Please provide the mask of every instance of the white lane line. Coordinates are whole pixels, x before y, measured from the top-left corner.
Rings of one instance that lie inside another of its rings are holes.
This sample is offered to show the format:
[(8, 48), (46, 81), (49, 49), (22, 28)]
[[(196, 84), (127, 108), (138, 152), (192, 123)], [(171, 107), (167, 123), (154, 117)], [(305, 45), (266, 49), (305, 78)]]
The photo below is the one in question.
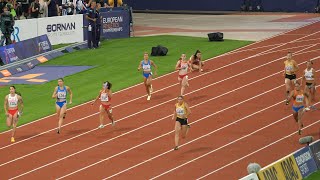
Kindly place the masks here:
[[(213, 171), (197, 179), (198, 180), (202, 179), (221, 170), (225, 168), (242, 160), (248, 157), (265, 149), (272, 146), (273, 145), (290, 137), (294, 135), (296, 135), (297, 132), (294, 132), (290, 134), (267, 145), (261, 148), (246, 155), (236, 160), (235, 160), (232, 162)], [(320, 122), (320, 120), (319, 120), (315, 122), (314, 122), (311, 124), (303, 128), (304, 129), (306, 129)]]
[[(13, 144), (10, 144), (6, 146), (0, 148), (0, 150), (7, 148), (26, 141), (42, 135), (49, 132), (54, 131), (57, 129), (55, 128), (49, 130), (33, 136), (26, 139), (24, 139)], [(243, 72), (234, 76), (228, 78), (217, 82), (211, 85), (214, 85), (222, 82), (232, 78), (243, 74), (261, 67), (268, 64), (275, 62), (285, 57), (285, 56), (275, 60), (259, 66), (249, 70), (250, 71)], [(69, 126), (67, 125), (73, 124), (82, 120), (93, 116), (99, 114), (98, 112), (84, 117), (63, 125), (62, 127)], [(306, 51), (304, 50), (306, 50), (315, 46), (319, 44), (313, 44), (311, 46), (296, 52), (295, 55), (299, 55), (304, 54), (309, 52), (318, 51), (316, 50)], [(154, 108), (158, 106), (174, 100), (175, 99), (171, 99), (171, 100), (165, 102), (144, 110), (130, 115), (129, 117), (131, 117), (137, 114), (139, 114), (146, 111), (147, 110)], [(204, 73), (201, 74), (195, 77), (189, 79), (193, 79), (213, 72), (224, 68), (225, 67), (230, 65), (226, 65), (226, 66), (221, 67), (211, 71)], [(176, 84), (163, 88), (162, 90), (166, 89), (175, 85), (177, 85), (180, 83), (176, 83)], [(198, 91), (208, 87), (210, 86), (208, 86), (197, 90)], [(300, 51), (305, 51), (306, 52), (299, 53), (300, 52), (302, 52)], [(232, 65), (236, 63), (234, 63), (229, 64)], [(187, 95), (191, 93), (188, 93), (184, 95)], [(242, 61), (241, 59), (240, 61), (236, 61), (238, 62)], [(119, 106), (118, 104), (117, 108)], [(123, 119), (124, 118), (120, 119), (123, 120)]]
[[(240, 48), (236, 49), (224, 54), (205, 60), (206, 61), (214, 60), (214, 59), (222, 57), (230, 54), (236, 51), (252, 46), (257, 44), (268, 40), (273, 38), (278, 37), (287, 33), (300, 29), (313, 24), (317, 23), (317, 20), (316, 22), (312, 22), (308, 24), (303, 25), (303, 26), (292, 29), (270, 37), (247, 45)], [(45, 119), (51, 117), (55, 115), (56, 114), (52, 114), (48, 116), (46, 116), (44, 117), (25, 124), (21, 125), (18, 127), (17, 128), (25, 127), (26, 126), (34, 123)], [(118, 91), (113, 94), (115, 94), (128, 90), (143, 84), (144, 83), (141, 83), (134, 85)], [(174, 72), (168, 73), (159, 77), (158, 77), (153, 80), (156, 80), (170, 75), (176, 73), (175, 70)], [(73, 107), (68, 109), (69, 110), (85, 105), (91, 102), (93, 100), (86, 102)], [(8, 131), (1, 132), (0, 134), (3, 134), (8, 132), (11, 130), (6, 130)], [(300, 38), (296, 40), (299, 41), (297, 40), (302, 39)], [(306, 37), (308, 37), (307, 35)]]
[[(158, 137), (145, 142), (126, 150), (114, 155), (104, 159), (85, 167), (68, 174), (62, 177), (61, 177), (57, 179), (61, 179), (89, 168), (93, 166), (98, 164), (125, 153), (131, 150), (135, 149), (148, 143), (156, 140), (169, 134), (174, 132), (175, 131), (170, 131), (170, 132), (163, 134), (160, 136), (158, 136)], [(282, 85), (255, 96), (246, 100), (236, 104), (224, 109), (211, 114), (205, 117), (191, 123), (190, 124), (196, 123), (201, 121), (207, 118), (215, 115), (230, 109), (234, 107), (242, 104), (246, 102), (261, 96), (270, 92), (283, 86), (284, 85)], [(171, 152), (171, 150), (157, 156), (147, 160), (134, 166), (135, 167), (150, 161), (154, 159), (170, 152)], [(246, 118), (241, 118), (243, 119), (237, 120), (237, 121), (227, 125), (212, 132), (213, 133), (225, 128), (237, 122), (241, 121)], [(132, 167), (126, 170), (122, 171), (119, 173), (117, 173), (117, 175), (122, 173), (130, 169), (132, 169)], [(246, 117), (247, 118), (251, 116), (253, 116), (253, 114)], [(277, 103), (277, 105), (282, 102), (283, 102), (285, 101), (281, 101), (281, 102)], [(187, 144), (192, 142), (194, 141), (189, 141), (191, 142), (185, 143)], [(169, 117), (173, 115), (170, 115), (166, 117)], [(264, 110), (268, 109), (269, 108), (265, 108)], [(258, 112), (262, 112), (262, 109), (261, 111)], [(253, 113), (256, 114), (257, 112)]]
[[(261, 131), (267, 128), (284, 120), (290, 117), (292, 117), (292, 114), (289, 115), (278, 120), (272, 123), (257, 130), (239, 138), (222, 146), (204, 154), (182, 164), (161, 174), (157, 176), (150, 179), (151, 180), (158, 178), (173, 171), (182, 167), (195, 161), (213, 153), (237, 142), (241, 140), (251, 136), (256, 133)], [(319, 102), (315, 104), (315, 105), (320, 103)], [(297, 133), (296, 131), (295, 133)]]
[[(0, 164), (0, 167), (8, 164), (19, 160), (40, 152), (56, 146), (61, 144), (67, 142), (84, 135), (97, 130), (99, 129), (97, 128), (94, 129), (89, 131), (78, 135), (60, 142), (46, 147), (33, 152), (20, 157), (14, 159), (10, 161)], [(280, 71), (275, 73), (260, 79), (247, 84), (232, 90), (210, 99), (203, 102), (195, 105), (190, 108), (192, 108), (196, 107), (205, 103), (219, 98), (229, 94), (237, 91), (251, 85), (264, 80), (268, 78), (272, 77), (282, 72), (283, 71)], [(320, 58), (320, 57), (315, 57), (317, 58), (313, 58), (313, 60), (316, 60)], [(154, 123), (149, 124), (151, 123), (148, 124), (142, 127), (144, 127), (148, 126)], [(132, 130), (132, 132), (133, 132), (142, 128), (137, 128), (139, 129)], [(169, 116), (167, 116), (160, 119), (161, 120), (166, 118)], [(305, 62), (298, 64), (299, 65), (303, 64)], [(126, 135), (124, 134), (120, 136), (119, 137)], [(157, 122), (160, 120), (153, 122)], [(117, 138), (112, 138), (115, 139)], [(318, 72), (317, 70), (316, 72)], [(130, 132), (131, 134), (131, 131)]]
[[(1, 164), (0, 166), (7, 165), (5, 164), (11, 163), (18, 160), (39, 152), (50, 148), (63, 143), (71, 140), (76, 138), (93, 131), (97, 130), (97, 128), (87, 132), (83, 133), (74, 137), (63, 141), (53, 145), (47, 147), (34, 152), (21, 157), (15, 159), (11, 161)], [(250, 83), (238, 88), (210, 99), (194, 106), (191, 107), (195, 107), (210, 101), (226, 95), (231, 93), (248, 86), (273, 76), (282, 72), (283, 71), (280, 71), (278, 72)], [(78, 152), (74, 154), (72, 154), (68, 156), (67, 157), (70, 157), (80, 153), (84, 151), (88, 150), (105, 143), (115, 139), (123, 136), (124, 135), (129, 134), (127, 133), (122, 135), (121, 135), (101, 143), (95, 145)], [(57, 162), (67, 158), (65, 157), (60, 160), (56, 161)], [(170, 115), (167, 116), (161, 119), (161, 120), (166, 118), (170, 116)], [(317, 58), (312, 58), (315, 60), (319, 58), (320, 58), (320, 57), (315, 57)], [(149, 124), (146, 125), (142, 127), (145, 127), (151, 125)], [(135, 131), (138, 129), (128, 132), (130, 133)], [(278, 86), (277, 88), (281, 87), (282, 86)], [(160, 121), (159, 119), (158, 121), (154, 121), (156, 122)], [(220, 113), (220, 112), (221, 111), (217, 112)], [(142, 128), (137, 128), (140, 129)], [(300, 64), (302, 64), (301, 62)]]

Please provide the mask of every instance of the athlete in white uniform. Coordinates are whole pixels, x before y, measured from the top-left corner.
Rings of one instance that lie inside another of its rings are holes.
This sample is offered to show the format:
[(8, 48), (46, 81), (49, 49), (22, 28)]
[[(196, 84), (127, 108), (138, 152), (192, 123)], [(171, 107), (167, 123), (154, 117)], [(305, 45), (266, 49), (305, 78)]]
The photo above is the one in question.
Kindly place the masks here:
[[(8, 128), (9, 127), (12, 127), (12, 131), (11, 142), (15, 142), (15, 138), (14, 138), (17, 124), (18, 120), (18, 117), (22, 114), (23, 108), (23, 104), (22, 97), (16, 93), (15, 88), (16, 90), (15, 86), (10, 86), (10, 94), (5, 97), (4, 105), (4, 109), (6, 114), (7, 120), (6, 119)], [(19, 108), (19, 103), (20, 105), (20, 111)]]
[(177, 63), (175, 68), (177, 69), (175, 70), (179, 70), (178, 76), (178, 80), (181, 86), (181, 88), (180, 95), (183, 96), (184, 94), (185, 88), (189, 86), (188, 79), (188, 71), (192, 72), (191, 71), (191, 64), (186, 58), (186, 54), (182, 54), (181, 57)]
[[(310, 106), (315, 96), (315, 83), (316, 85), (315, 78), (315, 71), (312, 67), (313, 63), (312, 61), (307, 61), (307, 67), (304, 71), (304, 75), (302, 79), (302, 81), (305, 81), (305, 87), (304, 92), (308, 93), (309, 95), (309, 100)], [(306, 110), (310, 110), (310, 107), (306, 107)]]

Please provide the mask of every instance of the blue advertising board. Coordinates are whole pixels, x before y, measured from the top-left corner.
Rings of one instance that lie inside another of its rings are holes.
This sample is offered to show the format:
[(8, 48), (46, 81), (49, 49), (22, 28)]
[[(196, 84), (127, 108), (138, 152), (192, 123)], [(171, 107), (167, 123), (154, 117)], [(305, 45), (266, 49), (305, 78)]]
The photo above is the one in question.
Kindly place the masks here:
[(320, 140), (318, 140), (318, 141), (310, 145), (310, 149), (313, 155), (315, 161), (317, 164), (319, 170), (320, 168)]
[[(102, 38), (108, 39), (125, 38), (129, 38), (130, 36), (130, 12), (127, 10), (111, 10), (113, 11), (109, 11), (101, 12), (100, 14), (102, 23), (100, 32)], [(84, 39), (87, 40), (88, 38), (88, 20), (84, 17), (87, 15), (84, 15), (83, 22), (85, 28), (84, 29)]]
[(108, 39), (121, 38), (126, 38), (130, 37), (130, 27), (129, 12), (127, 11), (111, 11), (107, 12), (103, 12), (101, 13), (102, 19), (102, 25), (101, 34), (104, 38)]
[(313, 158), (312, 152), (310, 151), (309, 147), (306, 147), (301, 149), (295, 153), (293, 155), (299, 168), (301, 174), (303, 178), (304, 178), (308, 176), (314, 172), (317, 171), (317, 166), (315, 161)]
[(48, 35), (43, 35), (30, 39), (29, 39), (5, 46), (0, 47), (0, 57), (3, 63), (3, 64), (7, 64), (34, 56), (42, 53), (47, 52), (52, 50), (52, 46), (47, 36)]

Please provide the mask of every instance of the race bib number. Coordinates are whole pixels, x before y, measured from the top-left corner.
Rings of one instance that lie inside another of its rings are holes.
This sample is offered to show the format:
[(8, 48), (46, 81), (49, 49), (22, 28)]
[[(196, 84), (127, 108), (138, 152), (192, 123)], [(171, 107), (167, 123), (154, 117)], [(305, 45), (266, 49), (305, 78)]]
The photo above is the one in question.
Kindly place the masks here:
[(101, 101), (108, 101), (108, 95), (106, 93), (102, 93), (104, 94), (101, 94)]
[(147, 71), (150, 70), (150, 65), (143, 65), (143, 70)]
[(176, 112), (179, 116), (183, 116), (184, 114), (184, 110), (182, 108), (178, 108), (177, 107)]
[(296, 102), (303, 102), (304, 98), (303, 96), (297, 96), (296, 98)]
[(15, 102), (9, 102), (9, 106), (13, 107), (17, 106), (17, 103)]
[(286, 70), (289, 71), (290, 71), (294, 68), (291, 66), (286, 66)]
[(65, 99), (66, 97), (66, 93), (62, 92), (58, 92), (58, 94), (57, 95), (59, 99)]

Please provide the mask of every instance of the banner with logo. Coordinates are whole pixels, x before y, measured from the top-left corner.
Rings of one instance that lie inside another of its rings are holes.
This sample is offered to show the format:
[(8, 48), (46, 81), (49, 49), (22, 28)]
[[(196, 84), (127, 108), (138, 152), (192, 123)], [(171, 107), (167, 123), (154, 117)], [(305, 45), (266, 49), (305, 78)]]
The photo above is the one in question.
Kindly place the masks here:
[(317, 167), (316, 163), (313, 158), (313, 156), (309, 149), (309, 147), (306, 147), (301, 149), (295, 153), (293, 155), (300, 170), (302, 177), (304, 178), (316, 171), (317, 171)]
[(258, 172), (259, 179), (262, 180), (284, 179), (301, 180), (302, 178), (302, 176), (293, 155), (287, 157), (282, 159), (279, 161), (264, 168)]
[(11, 36), (11, 38), (13, 41), (14, 42), (18, 42), (36, 37), (38, 36), (38, 24), (37, 19), (27, 19), (23, 20), (16, 20), (15, 23), (14, 27), (14, 31)]
[(46, 34), (41, 36), (37, 37), (18, 42), (17, 43), (6, 46), (0, 47), (0, 57), (3, 63), (3, 64), (7, 64), (34, 56), (42, 53), (51, 51), (52, 50), (52, 46)]
[(46, 34), (52, 44), (72, 43), (79, 42), (83, 42), (83, 15), (71, 15), (69, 16), (62, 16), (43, 18), (39, 18), (38, 21), (38, 35), (42, 35)]
[(4, 46), (0, 47), (0, 57), (3, 63), (3, 64), (7, 64), (15, 62), (20, 60), (23, 59), (23, 55), (20, 48), (18, 48), (15, 44), (11, 44), (7, 46)]
[(313, 143), (310, 145), (310, 149), (313, 155), (313, 157), (318, 167), (319, 170), (320, 168), (320, 140), (316, 141), (318, 142)]
[(126, 38), (130, 37), (130, 27), (129, 16), (129, 12), (124, 10), (125, 11), (115, 11), (103, 12), (101, 13), (102, 19), (102, 25), (101, 34), (104, 38), (108, 39), (121, 38)]

